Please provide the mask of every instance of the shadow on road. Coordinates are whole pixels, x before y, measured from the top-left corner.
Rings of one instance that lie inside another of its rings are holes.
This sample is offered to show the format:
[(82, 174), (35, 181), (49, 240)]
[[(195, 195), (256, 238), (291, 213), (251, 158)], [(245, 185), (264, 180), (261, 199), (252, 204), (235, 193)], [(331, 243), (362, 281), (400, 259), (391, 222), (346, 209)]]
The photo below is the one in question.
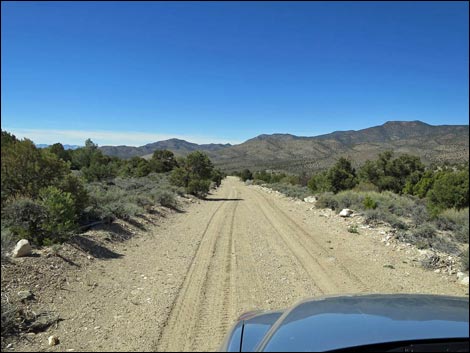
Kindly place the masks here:
[(208, 201), (242, 201), (245, 199), (237, 198), (230, 199), (228, 198), (206, 198), (203, 200)]
[(117, 253), (101, 245), (95, 241), (91, 239), (79, 235), (75, 235), (71, 240), (70, 244), (76, 248), (85, 252), (89, 254), (95, 258), (106, 259), (114, 259), (122, 257), (123, 255)]

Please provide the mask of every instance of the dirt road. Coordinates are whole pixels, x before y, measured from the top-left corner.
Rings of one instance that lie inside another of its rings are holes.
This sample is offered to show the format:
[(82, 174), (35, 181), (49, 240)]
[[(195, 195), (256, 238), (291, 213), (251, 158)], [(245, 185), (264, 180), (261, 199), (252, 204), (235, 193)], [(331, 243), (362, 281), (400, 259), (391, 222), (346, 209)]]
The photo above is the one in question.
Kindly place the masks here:
[(215, 193), (209, 196), (209, 200), (190, 206), (187, 212), (175, 215), (144, 236), (133, 239), (115, 251), (125, 256), (116, 259), (96, 262), (76, 279), (70, 279), (68, 289), (51, 298), (51, 305), (65, 318), (53, 332), (61, 338), (61, 344), (56, 347), (48, 347), (45, 338), (50, 332), (16, 349), (28, 350), (123, 351), (213, 351), (217, 349), (226, 332), (241, 313), (253, 309), (272, 309), (285, 307), (307, 297), (329, 294), (368, 292), (373, 293), (394, 293), (398, 292), (466, 295), (466, 289), (442, 276), (419, 267), (406, 252), (391, 251), (365, 231), (358, 234), (348, 233), (342, 219), (322, 217), (309, 209), (311, 205), (276, 197), (253, 187), (246, 186), (235, 178), (229, 176)]

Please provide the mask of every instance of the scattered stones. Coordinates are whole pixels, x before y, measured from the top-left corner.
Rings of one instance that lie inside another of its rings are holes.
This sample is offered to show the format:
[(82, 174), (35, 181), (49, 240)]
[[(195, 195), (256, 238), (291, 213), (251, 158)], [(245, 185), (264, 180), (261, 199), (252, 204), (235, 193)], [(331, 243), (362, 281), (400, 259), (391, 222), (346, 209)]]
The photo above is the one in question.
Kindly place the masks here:
[(57, 336), (53, 335), (51, 335), (50, 337), (49, 335), (48, 342), (49, 346), (54, 346), (58, 344), (59, 344), (59, 338)]
[(32, 250), (31, 246), (28, 240), (24, 239), (21, 239), (16, 245), (13, 251), (12, 252), (12, 257), (22, 257), (27, 256), (31, 254)]
[(30, 300), (34, 299), (34, 294), (29, 290), (25, 290), (17, 293), (18, 297), (21, 301)]
[(340, 217), (350, 217), (353, 213), (353, 211), (349, 209), (343, 209), (339, 214)]

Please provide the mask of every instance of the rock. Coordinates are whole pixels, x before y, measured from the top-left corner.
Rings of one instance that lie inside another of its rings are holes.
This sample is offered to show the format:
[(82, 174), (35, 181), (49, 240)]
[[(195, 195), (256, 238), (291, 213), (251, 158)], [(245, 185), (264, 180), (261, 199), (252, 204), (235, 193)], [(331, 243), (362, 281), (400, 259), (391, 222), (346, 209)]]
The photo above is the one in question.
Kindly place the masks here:
[(27, 256), (31, 254), (32, 250), (31, 246), (28, 240), (24, 239), (23, 239), (19, 241), (18, 242), (12, 252), (12, 257), (20, 257)]
[(469, 276), (467, 276), (463, 278), (460, 282), (460, 284), (467, 286), (469, 286)]
[(457, 279), (460, 281), (466, 277), (466, 274), (464, 272), (460, 272), (460, 270), (457, 274)]
[(59, 342), (59, 338), (57, 336), (53, 335), (51, 335), (50, 337), (49, 335), (48, 342), (49, 346), (54, 346), (58, 344)]
[(34, 299), (34, 294), (29, 290), (24, 290), (26, 291), (21, 291), (17, 293), (18, 297), (21, 301)]
[(311, 196), (304, 198), (304, 202), (311, 203), (312, 203), (316, 202), (316, 198), (314, 196)]
[(343, 209), (339, 214), (339, 216), (344, 217), (350, 217), (353, 213), (353, 211), (349, 209)]
[(442, 271), (439, 269), (434, 270), (435, 273), (439, 273)]

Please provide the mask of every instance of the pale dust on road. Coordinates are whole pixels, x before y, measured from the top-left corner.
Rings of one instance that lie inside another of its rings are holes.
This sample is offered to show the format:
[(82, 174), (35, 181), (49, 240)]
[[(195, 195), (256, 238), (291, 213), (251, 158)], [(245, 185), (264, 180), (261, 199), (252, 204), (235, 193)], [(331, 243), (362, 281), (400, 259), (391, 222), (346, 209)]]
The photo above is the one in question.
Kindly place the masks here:
[[(424, 293), (465, 295), (464, 288), (410, 262), (404, 253), (393, 252), (366, 234), (355, 235), (349, 234), (341, 220), (328, 220), (308, 211), (308, 205), (280, 198), (244, 184), (234, 177), (227, 177), (219, 189), (199, 204), (192, 205), (187, 212), (176, 215), (152, 230), (151, 234), (128, 241), (124, 258), (102, 263), (90, 268), (84, 276), (86, 283), (98, 283), (91, 289), (79, 281), (55, 303), (65, 319), (56, 330), (62, 341), (58, 347), (30, 346), (20, 347), (25, 350), (126, 351), (216, 351), (227, 331), (241, 313), (255, 309), (281, 309), (305, 298), (324, 295), (354, 293)], [(393, 271), (383, 265), (394, 263)]]

